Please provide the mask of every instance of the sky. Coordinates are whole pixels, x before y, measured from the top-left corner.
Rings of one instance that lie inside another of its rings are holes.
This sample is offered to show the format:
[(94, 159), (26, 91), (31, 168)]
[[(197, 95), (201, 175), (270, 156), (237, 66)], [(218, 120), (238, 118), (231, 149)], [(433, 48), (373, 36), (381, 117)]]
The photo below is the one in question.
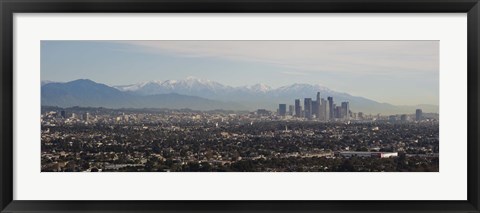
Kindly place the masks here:
[(439, 41), (41, 41), (41, 80), (64, 82), (80, 79), (89, 79), (112, 86), (125, 85), (154, 80), (180, 80), (191, 76), (214, 81), (231, 86), (242, 86), (263, 83), (275, 88), (296, 83), (318, 84), (339, 92), (344, 92), (381, 102), (399, 105), (438, 104), (439, 98)]

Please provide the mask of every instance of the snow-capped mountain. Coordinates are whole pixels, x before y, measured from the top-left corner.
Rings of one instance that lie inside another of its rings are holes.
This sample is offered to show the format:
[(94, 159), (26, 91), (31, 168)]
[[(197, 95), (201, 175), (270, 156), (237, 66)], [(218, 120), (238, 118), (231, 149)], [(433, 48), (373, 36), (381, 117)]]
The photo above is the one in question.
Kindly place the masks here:
[(380, 103), (359, 97), (355, 97), (345, 93), (336, 92), (318, 84), (313, 85), (309, 84), (297, 84), (288, 85), (277, 88), (273, 88), (267, 84), (260, 83), (239, 87), (235, 87), (227, 86), (217, 82), (193, 77), (189, 77), (183, 80), (150, 81), (131, 85), (121, 86), (115, 86), (118, 90), (129, 92), (138, 95), (151, 95), (175, 93), (185, 95), (196, 96), (216, 100), (242, 103), (244, 105), (248, 106), (252, 109), (261, 108), (275, 109), (281, 103), (293, 104), (295, 99), (302, 99), (308, 97), (315, 98), (317, 93), (320, 92), (322, 98), (326, 98), (331, 95), (337, 102), (344, 101), (349, 101), (359, 109), (366, 110), (361, 106), (381, 105)]
[(238, 88), (240, 90), (247, 92), (253, 93), (257, 93), (264, 94), (271, 91), (272, 89), (273, 88), (265, 84), (259, 83), (254, 85), (248, 86), (246, 86)]
[(156, 87), (162, 83), (162, 81), (156, 80), (157, 81), (153, 81), (143, 82), (135, 84), (119, 86), (115, 87), (116, 88), (122, 91), (136, 91), (150, 87)]
[(323, 94), (329, 94), (333, 95), (336, 92), (318, 84), (314, 85), (308, 84), (300, 84), (296, 83), (294, 84), (280, 87), (276, 89), (271, 91), (271, 94), (276, 97), (288, 96), (291, 97), (302, 95), (302, 97), (307, 97), (316, 95), (317, 92), (321, 92), (323, 98)]
[[(415, 106), (408, 107), (404, 106), (400, 107), (385, 103), (380, 103), (363, 97), (353, 96), (346, 93), (335, 91), (319, 84), (304, 84), (296, 83), (277, 88), (273, 88), (263, 83), (258, 83), (246, 86), (238, 87), (227, 86), (217, 82), (193, 77), (189, 77), (183, 80), (152, 81), (126, 86), (116, 86), (116, 88), (122, 91), (128, 91), (140, 95), (149, 95), (175, 93), (194, 96), (216, 100), (234, 102), (240, 103), (252, 109), (264, 108), (271, 109), (276, 109), (279, 103), (294, 104), (294, 99), (300, 99), (302, 103), (304, 98), (310, 98), (315, 99), (317, 92), (320, 92), (321, 98), (327, 99), (329, 96), (334, 98), (334, 102), (338, 104), (344, 101), (348, 101), (353, 110), (368, 113), (407, 113), (414, 112)], [(429, 111), (438, 111), (438, 106), (431, 106)]]
[(279, 87), (279, 88), (275, 90), (278, 92), (297, 92), (305, 90), (305, 89), (316, 90), (331, 91), (329, 88), (322, 86), (319, 84), (314, 85), (308, 84), (303, 84), (295, 83), (295, 84)]
[(232, 89), (232, 88), (213, 81), (201, 79), (193, 77), (188, 77), (183, 80), (179, 80), (153, 81), (143, 82), (136, 84), (120, 86), (113, 86), (121, 91), (126, 91), (141, 95), (147, 95), (164, 94), (173, 93), (194, 95), (209, 96), (221, 93)]
[(43, 85), (41, 89), (41, 100), (42, 106), (48, 106), (71, 107), (75, 106), (88, 107), (126, 108), (159, 108), (180, 109), (187, 108), (197, 110), (213, 110), (217, 109), (232, 110), (246, 110), (244, 106), (234, 103), (225, 102), (212, 100), (195, 96), (184, 95), (173, 93), (149, 95), (137, 95), (122, 91), (112, 87), (86, 79), (80, 79), (64, 83), (48, 83)]
[(335, 92), (328, 88), (318, 84), (314, 85), (308, 84), (300, 84), (296, 83), (291, 85), (283, 86), (275, 89), (268, 85), (261, 83), (239, 87), (235, 87), (227, 86), (217, 82), (193, 77), (188, 77), (183, 80), (169, 80), (163, 81), (157, 80), (128, 85), (114, 86), (117, 90), (131, 92), (142, 95), (162, 94), (169, 93), (189, 94), (201, 92), (201, 95), (206, 96), (210, 94), (220, 95), (225, 94), (231, 95), (232, 93), (239, 92), (243, 92), (253, 94), (267, 94), (281, 96), (286, 94), (297, 95), (301, 95), (315, 93), (318, 91), (329, 92)]
[(285, 101), (288, 99), (315, 96), (317, 92), (322, 92), (322, 97), (326, 97), (326, 95), (337, 95), (338, 93), (318, 84), (317, 85), (303, 84), (294, 84), (281, 87), (275, 89), (268, 85), (261, 83), (239, 87), (235, 87), (227, 86), (217, 82), (193, 77), (189, 77), (184, 80), (149, 81), (136, 84), (121, 86), (113, 86), (121, 91), (125, 91), (140, 95), (149, 95), (175, 93), (187, 95), (193, 95), (206, 98), (225, 100), (235, 99), (236, 100), (246, 100), (250, 101), (258, 99), (265, 100), (265, 98), (273, 97), (277, 99), (279, 98)]
[[(376, 113), (387, 114), (414, 113), (417, 106), (396, 106), (386, 103), (382, 103), (362, 97), (356, 96), (341, 92), (337, 92), (319, 84), (293, 84), (275, 88), (260, 83), (249, 86), (235, 87), (229, 86), (213, 81), (189, 77), (183, 80), (148, 81), (136, 84), (110, 87), (110, 88), (129, 96), (123, 99), (131, 101), (128, 103), (142, 103), (141, 106), (156, 107), (161, 106), (161, 102), (153, 101), (157, 95), (167, 95), (176, 94), (182, 96), (188, 96), (189, 101), (196, 97), (206, 103), (205, 99), (211, 101), (208, 103), (215, 103), (223, 108), (242, 110), (254, 110), (263, 108), (273, 110), (277, 109), (279, 104), (294, 105), (295, 99), (300, 99), (303, 106), (304, 98), (309, 98), (316, 99), (317, 92), (320, 92), (321, 98), (333, 97), (334, 101), (337, 105), (345, 101), (350, 102), (350, 107), (352, 111), (376, 114)], [(67, 84), (42, 82), (42, 103), (52, 97), (56, 98), (57, 102), (51, 101), (46, 101), (45, 103), (62, 103), (73, 97), (72, 95), (67, 95), (59, 102), (57, 100), (60, 95), (70, 93), (66, 92), (70, 85), (77, 81), (74, 81)], [(438, 106), (431, 105), (421, 107), (426, 112), (438, 112)], [(83, 85), (83, 90), (76, 90), (76, 93), (79, 98), (92, 84)], [(71, 103), (83, 103), (91, 98), (85, 98), (81, 99), (75, 98)], [(194, 101), (190, 101), (189, 107), (206, 109), (208, 107), (202, 106), (195, 106)], [(110, 95), (105, 95), (105, 97), (94, 99), (98, 102), (108, 100)], [(97, 93), (91, 93), (92, 97), (97, 97)], [(146, 99), (141, 97), (151, 96)], [(224, 104), (219, 103), (229, 103), (228, 106)], [(56, 89), (50, 92), (52, 88)], [(162, 99), (166, 100), (164, 96)], [(215, 104), (209, 106), (215, 106)]]

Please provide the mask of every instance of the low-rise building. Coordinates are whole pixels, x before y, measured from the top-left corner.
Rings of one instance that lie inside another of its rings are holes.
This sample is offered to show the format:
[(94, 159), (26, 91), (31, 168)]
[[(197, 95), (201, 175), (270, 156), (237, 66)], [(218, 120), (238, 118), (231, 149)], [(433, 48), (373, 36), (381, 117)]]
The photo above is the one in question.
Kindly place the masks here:
[(382, 158), (397, 157), (399, 153), (395, 152), (366, 152), (350, 151), (346, 151), (344, 152), (339, 152), (338, 155), (344, 157), (355, 157), (353, 156), (362, 157), (367, 157)]

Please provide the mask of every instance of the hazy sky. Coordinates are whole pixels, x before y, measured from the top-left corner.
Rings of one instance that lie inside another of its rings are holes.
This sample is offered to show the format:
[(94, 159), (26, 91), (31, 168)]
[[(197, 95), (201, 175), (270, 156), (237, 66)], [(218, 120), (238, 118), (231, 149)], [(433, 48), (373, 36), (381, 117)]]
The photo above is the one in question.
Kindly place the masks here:
[(438, 105), (439, 93), (439, 41), (434, 41), (41, 41), (41, 79), (64, 82), (79, 79), (88, 79), (109, 85), (124, 85), (153, 80), (179, 80), (191, 76), (215, 81), (232, 86), (240, 86), (264, 83), (274, 88), (295, 83), (319, 84), (334, 90), (368, 98), (378, 101), (399, 105), (433, 104)]

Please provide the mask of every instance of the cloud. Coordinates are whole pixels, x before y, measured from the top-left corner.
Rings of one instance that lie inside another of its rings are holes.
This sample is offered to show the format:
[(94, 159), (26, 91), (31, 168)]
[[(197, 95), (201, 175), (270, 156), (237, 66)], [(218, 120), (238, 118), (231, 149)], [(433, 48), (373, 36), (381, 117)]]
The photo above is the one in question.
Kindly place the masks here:
[(284, 71), (280, 73), (282, 73), (282, 74), (294, 76), (305, 76), (309, 75), (308, 73), (300, 72), (296, 72)]
[(342, 72), (352, 74), (384, 75), (417, 73), (438, 73), (439, 65), (439, 41), (434, 41), (117, 41), (138, 48), (145, 52), (174, 54), (184, 57), (198, 57), (219, 58), (263, 63), (300, 70), (305, 74), (313, 72)]

